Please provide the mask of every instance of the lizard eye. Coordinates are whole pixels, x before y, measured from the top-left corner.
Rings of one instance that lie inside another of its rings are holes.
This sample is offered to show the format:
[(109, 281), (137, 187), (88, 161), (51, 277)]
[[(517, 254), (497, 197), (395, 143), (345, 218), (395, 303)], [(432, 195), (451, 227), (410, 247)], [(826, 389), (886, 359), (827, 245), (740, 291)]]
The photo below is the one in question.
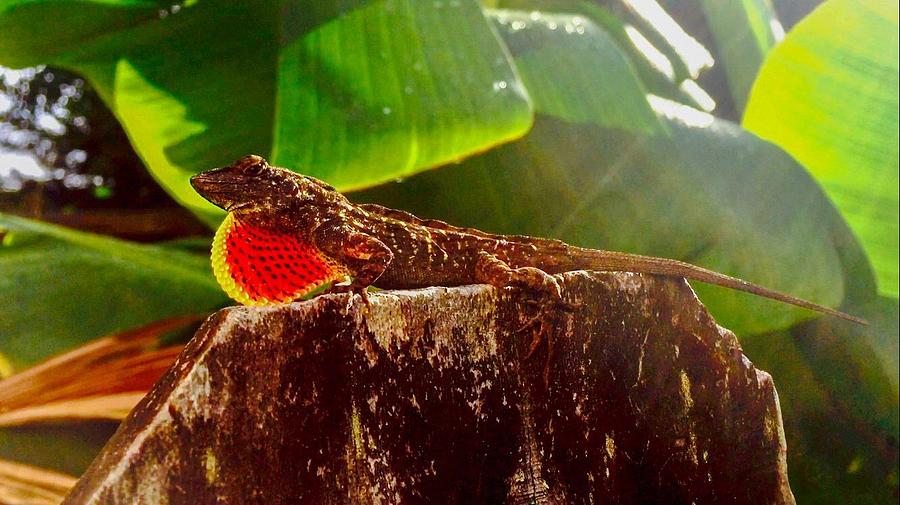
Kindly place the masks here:
[(247, 175), (256, 176), (261, 175), (264, 171), (266, 167), (264, 163), (260, 163), (245, 167), (244, 171)]
[(266, 160), (259, 156), (253, 155), (249, 155), (240, 159), (233, 164), (232, 168), (238, 170), (246, 175), (255, 176), (261, 175), (268, 166)]
[(248, 175), (251, 177), (258, 177), (264, 173), (265, 173), (267, 167), (265, 163), (257, 163), (257, 164), (244, 167), (244, 174)]

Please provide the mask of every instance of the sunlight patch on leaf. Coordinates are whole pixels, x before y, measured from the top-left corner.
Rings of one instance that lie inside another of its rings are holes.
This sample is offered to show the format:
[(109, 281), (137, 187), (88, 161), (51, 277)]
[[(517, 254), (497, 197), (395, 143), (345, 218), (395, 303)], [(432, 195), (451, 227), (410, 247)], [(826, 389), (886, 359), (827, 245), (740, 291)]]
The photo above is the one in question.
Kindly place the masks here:
[(712, 112), (716, 107), (716, 102), (696, 81), (689, 79), (682, 81), (679, 85), (679, 89), (692, 98), (699, 108), (706, 112)]
[(674, 68), (670, 60), (660, 51), (638, 30), (632, 26), (625, 26), (625, 31), (638, 51), (643, 55), (650, 64), (667, 78), (673, 82), (676, 78)]
[(624, 0), (624, 4), (644, 20), (661, 36), (666, 40), (685, 63), (691, 78), (696, 79), (703, 69), (711, 67), (715, 62), (710, 52), (693, 37), (686, 32), (655, 0)]
[(0, 353), (0, 379), (6, 378), (10, 376), (14, 373), (14, 368), (11, 362), (4, 354)]
[(703, 128), (712, 127), (715, 123), (715, 117), (710, 114), (668, 99), (652, 95), (648, 95), (647, 99), (655, 111), (662, 116), (670, 120), (676, 121), (688, 127)]

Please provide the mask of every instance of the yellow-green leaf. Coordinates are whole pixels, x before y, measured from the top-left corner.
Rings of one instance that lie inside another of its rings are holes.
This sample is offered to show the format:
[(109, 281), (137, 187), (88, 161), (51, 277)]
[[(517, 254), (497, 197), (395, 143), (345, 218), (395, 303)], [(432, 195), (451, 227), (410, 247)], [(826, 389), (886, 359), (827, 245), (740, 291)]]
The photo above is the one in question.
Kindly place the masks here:
[(875, 0), (829, 0), (796, 26), (772, 52), (763, 67), (752, 91), (743, 122), (746, 128), (784, 148), (805, 166), (820, 182), (840, 210), (862, 244), (877, 275), (879, 293), (898, 298), (898, 126), (898, 84), (900, 31), (898, 27), (898, 3)]

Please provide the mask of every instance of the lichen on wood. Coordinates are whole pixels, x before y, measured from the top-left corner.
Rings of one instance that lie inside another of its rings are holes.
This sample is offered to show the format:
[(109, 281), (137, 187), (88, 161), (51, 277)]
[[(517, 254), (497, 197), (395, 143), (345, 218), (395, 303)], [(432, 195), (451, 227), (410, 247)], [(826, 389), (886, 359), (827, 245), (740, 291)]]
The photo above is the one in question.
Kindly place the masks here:
[(787, 479), (784, 439), (777, 396), (770, 376), (752, 367), (732, 333), (716, 325), (685, 282), (635, 274), (574, 272), (561, 276), (564, 295), (575, 309), (558, 313), (552, 332), (553, 351), (548, 358), (546, 341), (526, 358), (533, 335), (522, 327), (545, 300), (527, 300), (522, 293), (482, 285), (374, 293), (369, 307), (340, 295), (325, 295), (309, 301), (270, 308), (236, 307), (222, 310), (207, 321), (170, 370), (128, 418), (64, 503), (307, 503), (311, 504), (440, 503), (470, 504), (669, 503), (794, 503)]

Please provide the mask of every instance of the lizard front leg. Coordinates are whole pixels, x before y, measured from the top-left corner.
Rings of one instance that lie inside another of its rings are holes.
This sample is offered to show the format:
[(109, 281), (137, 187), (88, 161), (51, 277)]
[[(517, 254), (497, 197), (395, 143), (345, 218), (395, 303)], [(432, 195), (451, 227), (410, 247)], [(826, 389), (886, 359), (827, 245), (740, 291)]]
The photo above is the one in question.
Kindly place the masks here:
[(336, 293), (347, 292), (359, 294), (367, 304), (366, 288), (379, 278), (393, 259), (393, 253), (383, 242), (367, 234), (354, 230), (343, 223), (335, 222), (329, 222), (316, 228), (313, 235), (315, 245), (330, 258), (349, 271), (352, 281), (347, 284), (337, 284), (332, 287), (329, 292)]

